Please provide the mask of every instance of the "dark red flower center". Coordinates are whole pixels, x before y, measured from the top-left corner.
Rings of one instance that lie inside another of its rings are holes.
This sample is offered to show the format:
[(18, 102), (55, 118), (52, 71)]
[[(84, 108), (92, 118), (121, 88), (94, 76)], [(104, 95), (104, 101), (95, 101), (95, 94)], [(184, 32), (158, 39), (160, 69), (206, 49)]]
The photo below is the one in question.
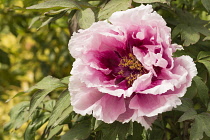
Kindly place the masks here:
[(139, 60), (131, 53), (129, 53), (129, 54), (121, 58), (118, 65), (118, 70), (119, 70), (116, 77), (115, 84), (117, 85), (124, 81), (126, 81), (126, 86), (127, 88), (131, 86), (132, 86), (133, 83), (137, 78), (138, 77), (148, 72), (143, 66)]

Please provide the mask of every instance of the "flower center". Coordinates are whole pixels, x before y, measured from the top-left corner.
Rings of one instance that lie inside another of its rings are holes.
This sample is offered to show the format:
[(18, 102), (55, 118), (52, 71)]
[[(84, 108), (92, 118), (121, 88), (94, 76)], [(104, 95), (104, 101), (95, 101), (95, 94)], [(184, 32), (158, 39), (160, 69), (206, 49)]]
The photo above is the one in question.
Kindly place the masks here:
[(118, 75), (122, 76), (122, 78), (123, 76), (125, 81), (126, 79), (128, 86), (131, 86), (133, 83), (137, 78), (138, 77), (148, 72), (137, 59), (132, 53), (129, 53), (128, 56), (126, 56), (122, 57), (119, 64), (118, 65), (120, 68), (120, 72), (119, 70)]
[(119, 66), (126, 67), (130, 68), (132, 70), (136, 69), (137, 70), (142, 70), (142, 66), (143, 67), (141, 64), (131, 52), (130, 54), (129, 52), (128, 57), (127, 56), (123, 57), (122, 58), (119, 64)]

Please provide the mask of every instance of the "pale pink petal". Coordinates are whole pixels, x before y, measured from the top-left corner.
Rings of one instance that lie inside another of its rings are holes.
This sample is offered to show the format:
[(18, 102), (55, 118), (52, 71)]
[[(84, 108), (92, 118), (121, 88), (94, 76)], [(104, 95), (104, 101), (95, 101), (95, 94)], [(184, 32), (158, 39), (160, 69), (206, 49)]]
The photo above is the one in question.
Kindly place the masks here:
[(174, 90), (174, 85), (172, 84), (173, 82), (172, 81), (174, 80), (169, 81), (171, 80), (163, 80), (160, 85), (156, 85), (155, 87), (147, 89), (143, 91), (141, 91), (141, 93), (146, 94), (154, 94), (152, 95), (162, 94), (169, 90)]
[(181, 56), (177, 58), (175, 58), (175, 63), (174, 61), (175, 69), (177, 65), (179, 65), (183, 66), (186, 70), (187, 72), (188, 70), (187, 81), (186, 79), (187, 83), (186, 81), (186, 87), (189, 87), (191, 85), (192, 79), (193, 77), (197, 75), (197, 70), (195, 66), (195, 63), (194, 63), (192, 58), (188, 56)]
[[(106, 50), (110, 50), (111, 48), (109, 44), (111, 44), (113, 45), (125, 42), (126, 37), (122, 28), (122, 30), (118, 27), (111, 25), (105, 21), (100, 21), (96, 23), (95, 23), (89, 28), (85, 30), (80, 29), (77, 34), (75, 31), (68, 44), (71, 55), (75, 58), (79, 58), (83, 57), (83, 53), (84, 54), (90, 50), (102, 50), (102, 51)], [(103, 44), (106, 43), (107, 43), (107, 45)]]
[(153, 122), (157, 119), (157, 116), (149, 117), (143, 116), (139, 116), (141, 117), (138, 117), (135, 119), (137, 122), (142, 124), (142, 126), (144, 126), (146, 130), (149, 129), (151, 129), (151, 126)]
[(108, 94), (105, 94), (96, 104), (96, 105), (93, 110), (93, 116), (97, 118), (98, 120), (102, 120), (107, 123), (112, 123), (122, 114), (126, 111), (125, 102), (123, 97), (118, 97), (112, 96)]
[(160, 113), (171, 110), (174, 107), (181, 104), (181, 100), (175, 95), (157, 95), (141, 94), (137, 94), (131, 99), (130, 106), (128, 106), (132, 109), (136, 109), (138, 114), (138, 116), (145, 116), (150, 117), (158, 115)]
[(141, 6), (131, 9), (129, 9), (125, 11), (121, 11), (113, 13), (109, 19), (110, 22), (115, 25), (123, 26), (128, 28), (132, 27), (129, 25), (137, 25), (135, 26), (144, 25), (148, 25), (148, 24), (152, 26), (157, 26), (157, 23), (160, 26), (165, 26), (166, 28), (166, 23), (161, 16), (154, 11), (155, 12), (152, 12), (153, 10), (151, 5), (145, 5), (147, 6), (142, 5)]
[(73, 110), (77, 113), (82, 115), (91, 114), (96, 102), (104, 96), (104, 94), (99, 92), (97, 89), (93, 88), (87, 88), (87, 86), (83, 83), (80, 82), (77, 76), (71, 76), (70, 78), (69, 89), (71, 97), (71, 105), (74, 106)]
[(173, 50), (174, 53), (176, 50), (183, 50), (184, 49), (183, 46), (176, 44), (171, 44), (171, 46)]
[(126, 111), (120, 115), (117, 119), (119, 121), (125, 123), (129, 122), (131, 120), (134, 113), (134, 110), (129, 108), (130, 100), (132, 98), (127, 98), (125, 99)]
[(144, 90), (151, 84), (152, 76), (153, 76), (151, 72), (147, 73), (149, 74), (145, 74), (137, 78), (134, 82), (132, 88), (133, 86), (133, 92), (137, 92), (136, 93), (140, 92)]

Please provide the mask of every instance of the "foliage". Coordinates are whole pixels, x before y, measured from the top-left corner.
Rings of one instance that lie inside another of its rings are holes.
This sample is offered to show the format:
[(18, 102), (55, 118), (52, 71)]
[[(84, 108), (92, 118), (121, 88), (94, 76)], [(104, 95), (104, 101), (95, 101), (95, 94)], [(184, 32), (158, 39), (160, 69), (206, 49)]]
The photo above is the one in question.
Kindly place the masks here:
[[(23, 136), (27, 140), (31, 140), (35, 139), (39, 129), (43, 127), (44, 131), (41, 132), (40, 139), (60, 139), (64, 140), (71, 139), (118, 139), (122, 140), (126, 139), (130, 140), (143, 139), (153, 140), (154, 139), (172, 139), (176, 140), (183, 139), (208, 139), (210, 136), (210, 102), (209, 98), (210, 92), (210, 29), (209, 0), (120, 0), (93, 0), (95, 1), (87, 0), (50, 0), (39, 3), (30, 1), (26, 4), (27, 8), (19, 6), (10, 7), (9, 16), (3, 16), (8, 9), (1, 10), (1, 17), (6, 19), (1, 22), (1, 30), (6, 34), (8, 32), (14, 36), (20, 38), (20, 43), (26, 44), (28, 36), (37, 40), (24, 48), (24, 55), (30, 53), (29, 58), (23, 57), (23, 54), (17, 53), (19, 48), (15, 54), (9, 47), (3, 46), (0, 50), (0, 71), (1, 75), (7, 75), (0, 79), (1, 85), (1, 91), (5, 92), (3, 87), (12, 83), (17, 87), (21, 85), (21, 80), (17, 80), (19, 75), (27, 75), (28, 69), (34, 74), (32, 82), (27, 85), (29, 86), (34, 83), (37, 83), (27, 90), (18, 93), (13, 100), (17, 98), (23, 98), (27, 94), (32, 95), (30, 102), (23, 101), (13, 107), (10, 112), (10, 121), (4, 126), (5, 132), (14, 129), (19, 129), (26, 121), (27, 127)], [(152, 126), (152, 130), (144, 130), (142, 126), (136, 122), (132, 123), (131, 122), (123, 124), (115, 121), (112, 125), (96, 120), (91, 116), (81, 116), (72, 111), (72, 107), (70, 104), (70, 96), (68, 92), (68, 74), (71, 68), (73, 60), (69, 54), (67, 47), (67, 42), (69, 37), (68, 30), (71, 34), (81, 28), (88, 28), (93, 22), (107, 19), (113, 12), (138, 6), (142, 3), (148, 3), (152, 4), (154, 9), (166, 20), (167, 24), (172, 30), (172, 42), (183, 45), (185, 48), (174, 53), (174, 57), (185, 55), (189, 55), (194, 59), (199, 74), (193, 79), (192, 86), (188, 88), (187, 92), (182, 99), (182, 105), (172, 111), (161, 114)], [(23, 58), (19, 60), (21, 65), (17, 63), (16, 57)], [(13, 25), (12, 17), (17, 17)], [(16, 64), (15, 68), (10, 69), (10, 66)], [(8, 4), (8, 1), (3, 1), (4, 4)], [(27, 14), (20, 13), (25, 11)], [(41, 77), (45, 77), (41, 81)], [(27, 27), (32, 28), (27, 30)], [(35, 27), (39, 30), (34, 30)]]

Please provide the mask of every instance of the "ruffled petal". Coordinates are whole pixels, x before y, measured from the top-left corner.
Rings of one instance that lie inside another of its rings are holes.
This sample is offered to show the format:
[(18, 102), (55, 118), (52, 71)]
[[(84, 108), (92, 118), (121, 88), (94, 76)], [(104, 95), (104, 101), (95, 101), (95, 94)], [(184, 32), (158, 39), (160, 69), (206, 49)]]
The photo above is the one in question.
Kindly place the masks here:
[(97, 90), (98, 89), (92, 88), (87, 88), (87, 86), (79, 80), (77, 76), (71, 76), (70, 78), (69, 89), (71, 97), (71, 104), (74, 108), (72, 109), (77, 113), (82, 115), (91, 114), (96, 102), (104, 96), (105, 95)]
[(93, 109), (93, 116), (97, 118), (95, 119), (102, 120), (107, 123), (113, 123), (120, 115), (126, 111), (125, 102), (123, 97), (118, 97), (112, 96), (108, 94), (105, 94), (96, 104), (96, 105)]
[(129, 107), (130, 101), (131, 98), (127, 98), (125, 99), (126, 111), (124, 113), (120, 114), (120, 116), (116, 119), (119, 121), (125, 123), (129, 122), (131, 120), (135, 110), (134, 109), (130, 109)]
[(130, 106), (128, 106), (132, 109), (136, 109), (137, 111), (138, 116), (145, 116), (150, 117), (158, 115), (158, 113), (166, 112), (166, 111), (170, 110), (174, 107), (181, 104), (181, 100), (175, 95), (159, 95), (141, 94), (137, 94), (131, 99), (130, 104)]
[(142, 124), (142, 126), (144, 126), (146, 130), (149, 129), (151, 129), (151, 126), (153, 122), (157, 119), (157, 116), (149, 117), (143, 116), (139, 116), (141, 117), (138, 117), (135, 119), (137, 122)]
[(141, 6), (123, 11), (116, 12), (111, 15), (109, 19), (110, 22), (115, 25), (122, 26), (129, 28), (133, 25), (139, 26), (140, 25), (149, 25), (153, 26), (158, 24), (160, 26), (165, 26), (166, 28), (166, 23), (162, 17), (154, 11), (153, 10), (151, 5), (141, 5)]

